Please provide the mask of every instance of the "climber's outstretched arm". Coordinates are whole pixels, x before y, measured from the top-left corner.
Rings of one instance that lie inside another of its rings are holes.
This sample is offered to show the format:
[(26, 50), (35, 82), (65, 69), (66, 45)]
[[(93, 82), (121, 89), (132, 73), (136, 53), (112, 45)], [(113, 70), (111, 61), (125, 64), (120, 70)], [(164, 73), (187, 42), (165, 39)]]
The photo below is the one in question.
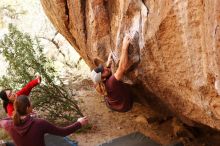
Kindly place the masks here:
[(131, 39), (130, 35), (125, 35), (124, 39), (123, 40), (122, 49), (120, 59), (119, 66), (114, 75), (117, 80), (121, 80), (127, 68), (128, 64), (128, 47)]
[(112, 60), (113, 62), (112, 57), (112, 52), (111, 52), (108, 57), (107, 64), (106, 62), (106, 67), (110, 68), (112, 64)]

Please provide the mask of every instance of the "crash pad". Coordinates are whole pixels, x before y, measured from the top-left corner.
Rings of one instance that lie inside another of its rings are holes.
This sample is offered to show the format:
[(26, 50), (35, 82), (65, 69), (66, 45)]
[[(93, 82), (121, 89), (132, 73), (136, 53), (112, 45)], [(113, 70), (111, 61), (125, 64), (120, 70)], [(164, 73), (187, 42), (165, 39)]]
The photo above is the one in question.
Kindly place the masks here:
[(64, 137), (48, 134), (46, 134), (45, 137), (45, 142), (46, 146), (77, 146), (77, 142), (75, 141), (70, 140), (68, 137)]

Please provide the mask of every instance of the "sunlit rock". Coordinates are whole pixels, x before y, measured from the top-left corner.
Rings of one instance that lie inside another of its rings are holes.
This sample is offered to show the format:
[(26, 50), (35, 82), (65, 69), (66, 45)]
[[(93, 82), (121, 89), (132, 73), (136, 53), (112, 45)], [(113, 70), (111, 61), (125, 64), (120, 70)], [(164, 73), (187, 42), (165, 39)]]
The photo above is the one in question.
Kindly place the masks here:
[[(125, 75), (138, 89), (143, 98), (148, 99), (154, 104), (151, 108), (156, 107), (163, 111), (170, 110), (172, 114), (177, 116), (186, 123), (194, 122), (204, 124), (216, 129), (220, 129), (220, 108), (219, 81), (215, 81), (220, 75), (220, 26), (220, 0), (214, 0), (209, 1), (201, 0), (174, 0), (170, 1), (166, 0), (131, 0), (127, 1), (119, 0), (79, 0), (75, 1), (63, 0), (41, 0), (45, 12), (55, 27), (70, 43), (74, 48), (82, 57), (88, 65), (92, 68), (101, 63), (106, 63), (109, 52), (114, 52), (120, 57), (122, 41), (125, 33), (138, 34), (134, 41), (130, 43), (129, 54), (131, 70)], [(160, 105), (164, 105), (162, 109)]]

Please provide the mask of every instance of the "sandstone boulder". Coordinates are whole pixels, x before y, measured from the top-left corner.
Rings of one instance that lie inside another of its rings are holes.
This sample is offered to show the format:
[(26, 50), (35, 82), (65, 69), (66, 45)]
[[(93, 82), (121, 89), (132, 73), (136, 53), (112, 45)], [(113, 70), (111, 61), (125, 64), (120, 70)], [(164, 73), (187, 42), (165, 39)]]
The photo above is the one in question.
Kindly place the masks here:
[(194, 122), (204, 124), (216, 129), (220, 129), (220, 40), (220, 0), (156, 0), (78, 0), (74, 1), (68, 0), (41, 0), (41, 2), (46, 14), (56, 28), (69, 42), (91, 68), (95, 67), (97, 64), (106, 62), (109, 53), (114, 52), (116, 56), (120, 56), (120, 50), (123, 38), (126, 33), (134, 34), (135, 41), (130, 44), (129, 52), (130, 64), (134, 68), (127, 74), (127, 78), (133, 82), (139, 93), (143, 95), (142, 97), (152, 101), (154, 107), (162, 107), (161, 111), (169, 111), (187, 123)]

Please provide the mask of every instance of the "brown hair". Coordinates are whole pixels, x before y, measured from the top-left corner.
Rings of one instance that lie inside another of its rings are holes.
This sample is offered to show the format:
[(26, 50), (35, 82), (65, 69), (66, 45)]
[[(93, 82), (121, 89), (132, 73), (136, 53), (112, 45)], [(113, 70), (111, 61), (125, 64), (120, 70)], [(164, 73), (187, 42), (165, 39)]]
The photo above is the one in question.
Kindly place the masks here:
[(107, 96), (107, 93), (105, 85), (103, 82), (101, 82), (97, 84), (95, 88), (97, 92), (101, 94), (103, 96)]
[(1, 91), (0, 94), (0, 98), (2, 99), (3, 103), (3, 107), (6, 113), (7, 113), (7, 106), (9, 102), (10, 104), (10, 102), (7, 96), (6, 91), (8, 90), (12, 91), (12, 89), (5, 89)]
[(14, 109), (15, 109), (13, 117), (13, 121), (15, 125), (19, 125), (22, 123), (22, 119), (21, 121), (20, 116), (23, 116), (27, 114), (27, 108), (30, 107), (30, 102), (27, 96), (23, 95), (19, 96), (18, 96), (15, 101), (14, 104)]

